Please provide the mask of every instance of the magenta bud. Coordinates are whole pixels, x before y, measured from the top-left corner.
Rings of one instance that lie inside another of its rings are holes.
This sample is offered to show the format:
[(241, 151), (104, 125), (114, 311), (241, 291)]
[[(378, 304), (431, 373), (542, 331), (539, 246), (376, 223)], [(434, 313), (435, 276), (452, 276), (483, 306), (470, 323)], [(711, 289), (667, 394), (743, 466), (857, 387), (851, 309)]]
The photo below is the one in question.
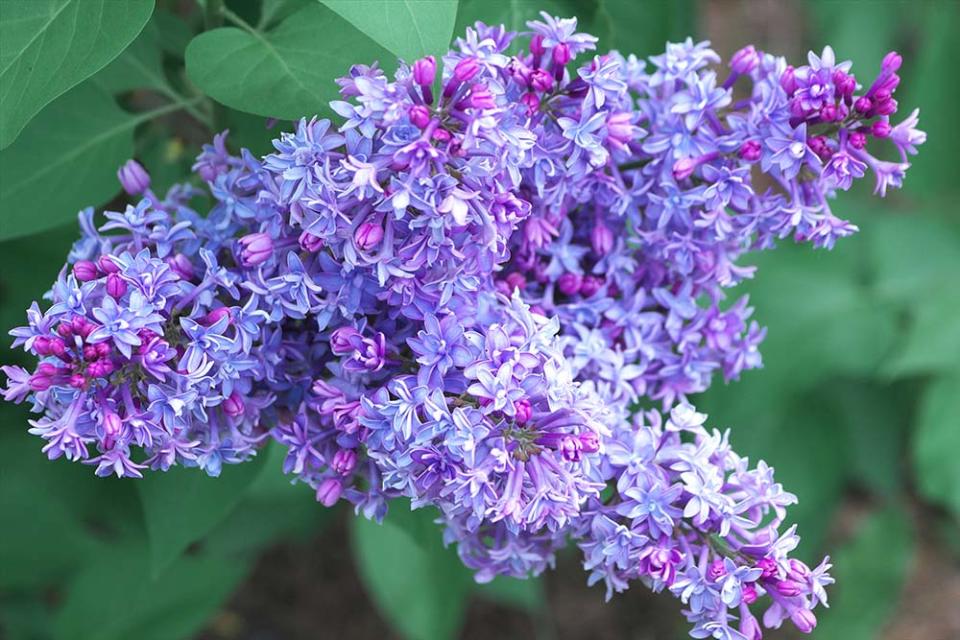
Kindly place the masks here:
[(600, 440), (598, 435), (595, 432), (589, 431), (580, 435), (581, 450), (587, 453), (594, 453), (600, 450)]
[(894, 72), (898, 70), (902, 63), (902, 57), (895, 51), (891, 51), (886, 54), (882, 62), (882, 69), (890, 72)]
[(534, 114), (539, 110), (540, 104), (540, 99), (538, 95), (534, 93), (525, 93), (521, 98), (521, 102), (526, 106), (528, 114)]
[(552, 89), (554, 84), (554, 80), (552, 76), (544, 70), (537, 68), (530, 73), (529, 84), (532, 89), (539, 92), (546, 92)]
[(579, 439), (572, 436), (563, 436), (559, 442), (558, 449), (565, 460), (575, 462), (580, 460), (581, 446)]
[(351, 449), (341, 449), (336, 452), (331, 463), (331, 468), (337, 473), (345, 476), (350, 474), (355, 468), (357, 464), (357, 455), (355, 450)]
[(191, 280), (194, 275), (194, 271), (192, 263), (185, 255), (179, 253), (166, 259), (166, 262), (173, 272), (177, 274), (182, 280)]
[(248, 268), (257, 266), (265, 262), (272, 256), (274, 247), (272, 238), (266, 233), (258, 232), (245, 235), (239, 241), (240, 247), (240, 260), (243, 266)]
[(848, 139), (849, 144), (855, 149), (861, 150), (861, 149), (865, 148), (867, 141), (866, 135), (860, 132), (851, 133)]
[(49, 353), (59, 357), (64, 355), (66, 351), (66, 345), (63, 339), (59, 338), (51, 338), (49, 341)]
[(33, 374), (28, 381), (28, 386), (34, 391), (43, 391), (49, 389), (53, 382), (51, 377), (39, 374)]
[(112, 273), (107, 276), (106, 288), (107, 294), (116, 299), (122, 298), (127, 289), (127, 283), (115, 273)]
[(411, 123), (421, 129), (425, 129), (429, 124), (431, 120), (430, 110), (425, 105), (415, 105), (410, 108), (408, 113)]
[(414, 82), (420, 86), (430, 86), (434, 81), (436, 73), (436, 61), (433, 55), (429, 55), (415, 61), (413, 65), (413, 74)]
[(749, 606), (755, 602), (758, 598), (758, 594), (755, 585), (752, 583), (747, 583), (742, 586), (742, 598), (743, 602)]
[(316, 499), (322, 504), (327, 507), (332, 507), (339, 499), (342, 492), (342, 485), (340, 481), (332, 478), (328, 478), (319, 485), (316, 492)]
[(611, 115), (607, 121), (607, 138), (621, 148), (624, 148), (634, 137), (636, 132), (632, 123), (633, 115), (631, 112), (619, 112)]
[(884, 120), (878, 120), (872, 124), (871, 129), (872, 135), (878, 138), (885, 138), (889, 136), (892, 130), (892, 128), (888, 122)]
[(873, 103), (871, 99), (863, 95), (854, 102), (854, 108), (858, 113), (864, 114), (870, 111), (873, 107)]
[(715, 559), (709, 566), (706, 573), (706, 577), (712, 582), (715, 582), (727, 574), (723, 559)]
[(807, 634), (811, 633), (818, 623), (815, 614), (809, 609), (799, 608), (791, 613), (790, 618), (794, 625), (802, 632)]
[(50, 354), (50, 338), (44, 336), (40, 336), (35, 338), (32, 344), (32, 349), (35, 354), (39, 356), (46, 356)]
[(682, 158), (674, 163), (672, 170), (674, 178), (679, 181), (689, 178), (695, 171), (698, 165), (697, 160), (692, 158)]
[(120, 417), (117, 413), (111, 411), (104, 414), (102, 426), (106, 436), (115, 437), (121, 432), (122, 426), (122, 421)]
[(59, 335), (65, 338), (69, 338), (73, 336), (73, 328), (70, 323), (65, 321), (58, 325), (57, 332)]
[(245, 404), (242, 398), (235, 389), (224, 401), (222, 404), (223, 410), (225, 414), (231, 417), (237, 417), (243, 414), (245, 409)]
[(496, 107), (496, 103), (494, 97), (487, 86), (482, 84), (474, 84), (471, 88), (468, 98), (468, 104), (471, 108), (480, 109), (492, 109)]
[(580, 295), (587, 298), (590, 297), (599, 291), (603, 285), (603, 280), (596, 276), (589, 275), (584, 277), (579, 290)]
[(893, 115), (898, 110), (898, 104), (896, 100), (891, 98), (884, 101), (876, 106), (876, 115), (885, 116)]
[(591, 245), (595, 253), (601, 257), (609, 254), (613, 247), (615, 241), (613, 232), (602, 220), (597, 220), (591, 232)]
[(320, 237), (305, 231), (299, 236), (298, 240), (300, 247), (305, 251), (312, 253), (314, 253), (322, 249), (325, 245), (324, 240)]
[(354, 239), (357, 247), (362, 251), (369, 251), (379, 246), (384, 234), (383, 227), (379, 224), (369, 221), (361, 224), (356, 230)]
[(232, 319), (232, 314), (230, 308), (224, 306), (216, 308), (207, 313), (204, 319), (204, 323), (209, 326), (215, 324), (223, 318)]
[(97, 261), (97, 265), (101, 272), (108, 274), (117, 273), (120, 271), (119, 266), (107, 255), (101, 255)]
[(776, 576), (778, 569), (776, 561), (769, 557), (765, 557), (757, 562), (757, 568), (761, 569), (762, 571), (761, 577), (765, 579), (770, 579)]
[(123, 189), (130, 195), (135, 196), (140, 195), (150, 188), (150, 177), (142, 165), (135, 160), (130, 159), (118, 170), (117, 175)]
[(460, 83), (470, 80), (480, 71), (480, 66), (478, 62), (475, 58), (470, 57), (462, 60), (455, 66), (453, 76)]
[(95, 345), (97, 354), (98, 356), (103, 357), (108, 356), (112, 350), (108, 342), (102, 342)]
[(83, 375), (79, 374), (72, 374), (69, 380), (69, 385), (74, 388), (79, 389), (84, 389), (87, 385), (87, 379)]
[(74, 334), (79, 335), (80, 337), (85, 339), (94, 329), (94, 325), (83, 316), (74, 316), (71, 323)]
[(85, 345), (82, 351), (84, 359), (89, 360), (95, 360), (98, 356), (96, 345)]
[(825, 122), (833, 122), (838, 120), (838, 110), (835, 104), (824, 104), (820, 111), (820, 115), (821, 119)]
[(739, 156), (744, 160), (748, 162), (756, 162), (760, 159), (762, 152), (762, 148), (759, 142), (755, 140), (748, 140), (742, 144), (739, 151)]
[(529, 45), (529, 49), (532, 54), (537, 57), (542, 56), (545, 51), (543, 44), (544, 37), (540, 34), (535, 34), (531, 39)]
[(515, 290), (522, 290), (527, 286), (526, 278), (520, 272), (512, 272), (505, 277), (504, 279), (508, 287), (511, 294)]
[(754, 46), (748, 45), (735, 53), (732, 57), (730, 62), (730, 66), (733, 71), (738, 74), (747, 74), (753, 71), (759, 64), (759, 55)]
[(793, 95), (796, 92), (797, 86), (794, 67), (790, 66), (787, 66), (784, 71), (780, 79), (780, 84), (788, 96), (789, 97)]
[(87, 282), (95, 279), (99, 276), (97, 266), (94, 262), (87, 260), (79, 260), (74, 264), (73, 271), (74, 276), (81, 282)]
[(330, 344), (331, 350), (335, 355), (340, 356), (351, 354), (356, 350), (358, 341), (362, 339), (362, 335), (354, 328), (350, 326), (344, 326), (332, 331), (330, 338)]
[(552, 59), (555, 64), (559, 66), (566, 65), (572, 58), (571, 52), (569, 46), (565, 43), (559, 43), (552, 49)]
[(530, 401), (524, 398), (514, 401), (515, 417), (516, 423), (522, 425), (527, 423), (532, 416), (532, 407)]
[(565, 272), (557, 279), (557, 287), (561, 293), (568, 296), (572, 296), (579, 292), (582, 282), (581, 276), (571, 272)]
[(785, 596), (790, 597), (800, 595), (803, 591), (802, 585), (799, 583), (792, 580), (781, 580), (775, 584), (777, 591)]

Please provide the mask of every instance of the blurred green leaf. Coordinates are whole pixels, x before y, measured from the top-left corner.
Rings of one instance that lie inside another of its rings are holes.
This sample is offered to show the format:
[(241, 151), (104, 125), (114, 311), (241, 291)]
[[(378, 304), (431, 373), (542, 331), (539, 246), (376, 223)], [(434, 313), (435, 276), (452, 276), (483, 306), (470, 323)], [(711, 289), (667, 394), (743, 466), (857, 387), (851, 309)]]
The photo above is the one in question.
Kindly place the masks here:
[(960, 428), (957, 418), (960, 413), (960, 372), (934, 380), (924, 392), (921, 400), (912, 450), (920, 491), (928, 498), (952, 509), (954, 514), (960, 517), (960, 466), (957, 455), (960, 450)]
[(163, 71), (162, 62), (162, 50), (160, 46), (160, 34), (155, 22), (150, 21), (134, 42), (117, 58), (95, 76), (98, 84), (108, 91), (115, 93), (144, 88), (153, 89), (168, 94), (171, 90)]
[(861, 526), (854, 539), (836, 553), (833, 560), (836, 585), (830, 588), (831, 609), (817, 609), (816, 613), (821, 619), (815, 633), (817, 640), (873, 640), (893, 612), (906, 576), (914, 551), (913, 535), (908, 517), (899, 510), (891, 508), (871, 515)]
[(151, 578), (149, 551), (142, 545), (122, 545), (106, 549), (68, 584), (66, 598), (55, 619), (56, 640), (126, 640), (134, 637), (140, 640), (168, 640), (192, 636), (222, 604), (247, 572), (247, 563), (233, 559), (226, 559), (211, 555), (185, 556), (174, 562), (164, 574), (155, 580)]
[(830, 252), (783, 244), (776, 252), (756, 256), (757, 278), (739, 288), (749, 293), (756, 310), (753, 318), (768, 328), (768, 336), (760, 348), (764, 359), (764, 371), (751, 374), (771, 378), (771, 382), (806, 389), (831, 375), (873, 375), (893, 344), (896, 333), (896, 317), (893, 309), (880, 303), (871, 292), (861, 272), (858, 251), (863, 247), (861, 238), (853, 237), (845, 241), (844, 246)]
[(5, 0), (0, 17), (0, 150), (12, 143), (30, 120), (47, 104), (103, 67), (120, 53), (139, 33), (152, 14), (154, 0), (129, 0), (122, 2), (102, 0)]
[(318, 0), (373, 40), (398, 57), (409, 63), (425, 55), (434, 55), (439, 59), (449, 48), (457, 15), (457, 0)]
[(955, 288), (956, 277), (960, 270), (960, 234), (955, 220), (951, 223), (936, 209), (928, 205), (914, 212), (906, 213), (900, 211), (870, 217), (863, 234), (868, 244), (870, 267), (874, 275), (873, 289), (881, 299), (899, 304), (925, 304), (945, 289)]
[[(287, 18), (275, 28), (265, 32), (251, 28), (225, 27), (206, 32), (193, 39), (187, 49), (186, 62), (189, 78), (203, 91), (228, 107), (264, 116), (291, 120), (325, 111), (329, 102), (340, 98), (335, 78), (346, 74), (353, 63), (392, 62), (394, 56), (359, 32), (342, 18), (318, 4), (304, 8)], [(322, 37), (322, 46), (318, 46), (318, 37)]]
[(546, 606), (546, 595), (543, 580), (539, 578), (518, 579), (507, 576), (497, 576), (494, 580), (488, 583), (476, 585), (475, 590), (478, 595), (489, 600), (502, 604), (530, 612), (535, 612), (542, 609)]
[(625, 57), (631, 53), (642, 59), (661, 50), (667, 41), (680, 41), (693, 34), (696, 13), (693, 0), (674, 0), (667, 2), (660, 0), (598, 0), (598, 9), (592, 27), (594, 33), (600, 37), (600, 50), (618, 49)]
[(433, 522), (437, 511), (430, 509), (409, 510), (404, 501), (397, 500), (392, 503), (388, 516), (381, 525), (361, 517), (353, 518), (352, 533), (354, 558), (368, 592), (388, 620), (404, 637), (415, 640), (441, 640), (454, 637), (461, 625), (467, 598), (472, 586), (472, 578), (453, 549), (443, 547), (440, 528)]
[(246, 495), (250, 486), (258, 477), (267, 456), (257, 456), (254, 460), (234, 465), (224, 465), (220, 477), (210, 477), (200, 469), (176, 467), (164, 473), (149, 473), (135, 483), (141, 498), (150, 546), (150, 556), (153, 575), (158, 576), (192, 543), (200, 539), (227, 517)]
[(960, 369), (960, 292), (954, 285), (925, 299), (911, 310), (912, 320), (903, 340), (884, 367), (884, 372), (891, 376), (898, 377), (927, 372), (939, 372), (948, 373)]

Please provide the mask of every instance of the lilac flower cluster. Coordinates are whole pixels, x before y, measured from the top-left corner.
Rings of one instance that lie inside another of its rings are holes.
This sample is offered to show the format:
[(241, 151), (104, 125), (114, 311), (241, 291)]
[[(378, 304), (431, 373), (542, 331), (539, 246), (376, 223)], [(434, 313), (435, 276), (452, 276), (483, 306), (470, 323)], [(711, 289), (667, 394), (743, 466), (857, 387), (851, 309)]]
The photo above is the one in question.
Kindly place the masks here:
[[(892, 127), (900, 57), (891, 53), (866, 91), (829, 48), (800, 68), (748, 46), (733, 57), (725, 74), (707, 43), (677, 43), (646, 63), (614, 52), (572, 65), (597, 39), (576, 32), (576, 20), (543, 16), (518, 54), (515, 33), (477, 23), (439, 63), (430, 56), (401, 66), (392, 80), (375, 66), (357, 65), (339, 82), (344, 100), (330, 105), (343, 121), (303, 120), (264, 158), (231, 155), (221, 133), (193, 167), (208, 189), (177, 186), (161, 200), (149, 190), (149, 175), (132, 160), (118, 174), (126, 191), (143, 199), (95, 228), (92, 209), (81, 214), (82, 236), (51, 293), (47, 311), (34, 304), (14, 341), (41, 359), (34, 372), (7, 366), (6, 400), (31, 400), (46, 453), (95, 464), (100, 475), (139, 476), (146, 467), (197, 466), (216, 476), (221, 464), (247, 460), (269, 438), (287, 450), (284, 471), (310, 486), (327, 507), (345, 499), (366, 516), (381, 520), (392, 497), (438, 508), (445, 536), (480, 580), (541, 573), (570, 538), (580, 546), (591, 582), (604, 581), (609, 595), (637, 580), (682, 599), (695, 637), (761, 638), (751, 604), (765, 597), (764, 626), (775, 627), (788, 618), (805, 633), (817, 624), (813, 608), (826, 603), (827, 563), (812, 570), (789, 555), (798, 541), (793, 528), (780, 531), (794, 496), (783, 491), (764, 462), (753, 468), (686, 402), (720, 370), (728, 380), (759, 364), (760, 329), (745, 298), (726, 306), (724, 290), (754, 273), (741, 256), (789, 237), (825, 248), (857, 229), (832, 214), (828, 198), (872, 169), (879, 194), (901, 183), (908, 157), (924, 139), (915, 115)], [(881, 161), (867, 150), (868, 142), (885, 139), (900, 151), (900, 162)], [(670, 419), (636, 409), (649, 400), (661, 402)], [(206, 216), (190, 207), (208, 193)]]

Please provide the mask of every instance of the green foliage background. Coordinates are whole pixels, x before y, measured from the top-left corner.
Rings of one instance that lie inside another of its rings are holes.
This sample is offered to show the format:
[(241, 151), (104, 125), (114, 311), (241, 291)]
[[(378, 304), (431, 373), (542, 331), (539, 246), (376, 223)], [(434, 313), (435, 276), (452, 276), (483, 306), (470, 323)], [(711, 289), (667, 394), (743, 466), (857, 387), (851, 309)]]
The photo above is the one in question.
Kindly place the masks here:
[[(938, 539), (944, 549), (956, 542), (960, 509), (960, 230), (955, 154), (960, 142), (956, 119), (960, 90), (949, 68), (960, 56), (958, 4), (950, 0), (918, 2), (836, 2), (783, 3), (802, 17), (803, 46), (818, 49), (828, 42), (867, 76), (889, 48), (905, 53), (900, 108), (921, 107), (921, 126), (930, 135), (902, 190), (881, 203), (864, 190), (843, 195), (835, 209), (858, 223), (863, 231), (828, 253), (792, 246), (756, 258), (760, 276), (745, 286), (769, 335), (763, 347), (765, 369), (695, 399), (716, 425), (734, 427), (734, 446), (775, 466), (780, 480), (801, 499), (793, 512), (804, 538), (803, 556), (833, 550), (839, 584), (816, 638), (875, 639), (898, 603), (920, 537)], [(0, 330), (22, 324), (24, 308), (51, 284), (76, 233), (75, 212), (86, 205), (104, 205), (119, 195), (114, 170), (131, 155), (142, 160), (161, 189), (185, 175), (201, 141), (229, 126), (233, 141), (263, 154), (278, 129), (268, 130), (263, 117), (289, 119), (320, 112), (335, 95), (334, 79), (355, 62), (416, 57), (445, 50), (450, 38), (477, 19), (519, 27), (539, 10), (581, 17), (581, 28), (601, 36), (601, 46), (651, 56), (668, 40), (703, 35), (707, 3), (681, 0), (196, 0), (196, 4), (170, 0), (0, 0)], [(331, 518), (304, 487), (291, 486), (281, 473), (281, 452), (270, 449), (255, 463), (228, 469), (216, 481), (183, 469), (137, 482), (96, 479), (88, 467), (45, 460), (36, 439), (27, 435), (25, 409), (0, 404), (0, 636), (8, 638), (105, 639), (190, 637), (211, 617), (248, 573), (259, 551), (278, 540), (308, 539)], [(428, 512), (407, 513), (399, 504), (383, 527), (356, 519), (351, 547), (370, 595), (399, 634), (410, 639), (456, 637), (469, 597), (487, 597), (541, 616), (546, 605), (540, 581), (499, 580), (480, 589), (442, 542)], [(837, 519), (853, 502), (861, 516), (837, 535)], [(0, 362), (27, 364), (3, 344)]]

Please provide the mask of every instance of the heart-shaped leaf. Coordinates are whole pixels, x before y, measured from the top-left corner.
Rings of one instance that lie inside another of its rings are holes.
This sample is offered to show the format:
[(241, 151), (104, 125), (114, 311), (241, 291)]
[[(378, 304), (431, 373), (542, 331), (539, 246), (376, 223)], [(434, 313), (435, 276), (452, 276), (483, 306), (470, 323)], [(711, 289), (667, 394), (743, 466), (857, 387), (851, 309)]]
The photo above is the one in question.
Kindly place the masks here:
[(154, 0), (125, 0), (121, 2), (109, 0), (5, 0), (0, 15), (0, 150), (12, 143), (24, 127), (45, 105), (102, 68), (124, 50), (145, 25), (153, 10)]
[(225, 27), (203, 33), (192, 40), (186, 51), (187, 72), (192, 81), (207, 94), (228, 107), (264, 116), (291, 120), (325, 111), (329, 102), (340, 98), (335, 77), (346, 75), (353, 64), (393, 61), (394, 56), (365, 36), (332, 11), (318, 4), (305, 7), (281, 22), (276, 28), (263, 32), (251, 28)]
[(401, 59), (410, 62), (423, 56), (431, 54), (439, 58), (449, 48), (457, 15), (458, 5), (457, 0), (319, 0), (325, 5), (337, 13), (365, 34)]

